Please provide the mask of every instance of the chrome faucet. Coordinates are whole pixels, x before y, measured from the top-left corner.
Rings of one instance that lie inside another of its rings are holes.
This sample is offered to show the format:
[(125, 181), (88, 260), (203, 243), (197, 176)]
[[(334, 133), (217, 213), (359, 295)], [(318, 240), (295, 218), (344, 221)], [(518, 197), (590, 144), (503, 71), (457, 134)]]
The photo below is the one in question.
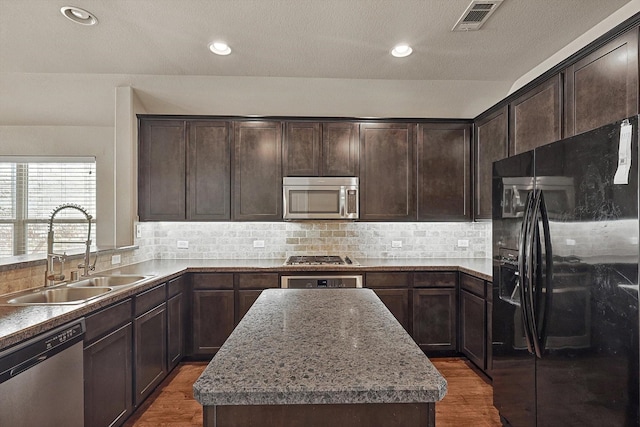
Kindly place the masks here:
[[(49, 220), (49, 227), (47, 239), (47, 267), (45, 273), (45, 287), (54, 285), (56, 281), (61, 281), (65, 279), (64, 272), (64, 263), (66, 259), (66, 253), (62, 254), (54, 254), (53, 247), (55, 243), (85, 244), (85, 249), (84, 262), (77, 267), (83, 269), (83, 277), (89, 276), (89, 272), (95, 269), (95, 264), (97, 260), (97, 255), (92, 265), (90, 265), (91, 227), (91, 222), (92, 216), (82, 206), (75, 204), (63, 204), (54, 209)], [(88, 224), (88, 232), (86, 241), (55, 241), (54, 236), (53, 225), (55, 216), (61, 211), (68, 208), (76, 209), (84, 214)], [(56, 272), (54, 268), (55, 259), (60, 261), (60, 271)]]

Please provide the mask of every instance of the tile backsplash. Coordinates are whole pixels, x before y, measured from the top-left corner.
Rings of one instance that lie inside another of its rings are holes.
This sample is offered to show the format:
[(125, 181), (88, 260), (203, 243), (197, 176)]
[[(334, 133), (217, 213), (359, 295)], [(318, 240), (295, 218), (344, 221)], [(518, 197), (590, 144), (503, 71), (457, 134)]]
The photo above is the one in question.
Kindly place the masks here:
[[(350, 255), (356, 258), (483, 258), (491, 255), (491, 224), (487, 222), (392, 223), (316, 221), (295, 222), (235, 222), (205, 223), (147, 222), (138, 224), (143, 236), (135, 241), (139, 247), (152, 248), (156, 259), (278, 259), (293, 255), (309, 255), (332, 254)], [(459, 240), (468, 241), (468, 247), (458, 245)], [(401, 247), (393, 247), (393, 242), (401, 242)]]
[[(481, 258), (491, 256), (491, 223), (447, 222), (435, 223), (397, 223), (304, 221), (304, 222), (145, 222), (135, 224), (142, 234), (133, 242), (138, 249), (118, 252), (121, 256), (121, 264), (111, 265), (111, 252), (100, 254), (96, 264), (96, 272), (153, 259), (283, 259), (291, 255), (322, 255), (329, 254), (348, 255), (355, 258)], [(45, 266), (43, 262), (26, 267), (4, 268), (0, 274), (0, 294), (43, 286)], [(68, 261), (64, 273), (68, 278), (72, 267), (82, 260), (78, 259)], [(458, 240), (468, 241), (468, 246), (458, 246)], [(393, 247), (393, 242), (401, 242), (401, 247)]]

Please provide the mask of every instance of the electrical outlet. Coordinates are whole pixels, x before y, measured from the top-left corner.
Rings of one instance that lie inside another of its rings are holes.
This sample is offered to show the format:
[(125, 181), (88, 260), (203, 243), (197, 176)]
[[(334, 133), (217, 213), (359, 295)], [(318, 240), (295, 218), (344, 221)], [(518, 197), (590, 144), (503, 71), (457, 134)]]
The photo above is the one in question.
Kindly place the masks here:
[(392, 248), (402, 248), (402, 241), (400, 240), (396, 240), (392, 241)]
[(140, 224), (137, 224), (136, 227), (136, 236), (137, 238), (141, 238), (142, 236), (142, 228)]
[(188, 249), (189, 245), (189, 241), (179, 240), (177, 242), (177, 248), (184, 249)]
[(457, 246), (460, 247), (469, 247), (469, 240), (465, 239), (459, 239), (457, 242)]
[(265, 244), (264, 240), (254, 240), (253, 243), (253, 247), (256, 248), (264, 248), (265, 246)]
[(122, 263), (121, 262), (121, 255), (117, 254), (119, 255), (113, 255), (111, 258), (111, 264), (113, 265)]
[(566, 243), (567, 246), (574, 246), (576, 245), (576, 241), (573, 239), (566, 239), (565, 243)]

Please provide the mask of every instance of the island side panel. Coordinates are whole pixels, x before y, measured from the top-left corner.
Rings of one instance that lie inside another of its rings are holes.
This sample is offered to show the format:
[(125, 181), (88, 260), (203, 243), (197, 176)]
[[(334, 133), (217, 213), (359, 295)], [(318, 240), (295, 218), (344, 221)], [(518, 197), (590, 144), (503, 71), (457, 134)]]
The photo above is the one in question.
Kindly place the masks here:
[(382, 425), (386, 427), (435, 427), (435, 402), (422, 403), (355, 404), (313, 404), (291, 405), (252, 405), (204, 406), (204, 427), (325, 427), (329, 424), (333, 427), (369, 427)]

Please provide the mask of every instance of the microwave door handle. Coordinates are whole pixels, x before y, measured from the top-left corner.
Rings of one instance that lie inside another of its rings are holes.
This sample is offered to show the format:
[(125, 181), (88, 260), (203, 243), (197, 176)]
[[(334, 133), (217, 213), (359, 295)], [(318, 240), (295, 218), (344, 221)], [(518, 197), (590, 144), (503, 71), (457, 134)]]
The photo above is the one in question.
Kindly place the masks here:
[(340, 207), (340, 215), (343, 219), (345, 217), (346, 213), (347, 198), (346, 189), (343, 185), (340, 188), (340, 203), (339, 201)]

